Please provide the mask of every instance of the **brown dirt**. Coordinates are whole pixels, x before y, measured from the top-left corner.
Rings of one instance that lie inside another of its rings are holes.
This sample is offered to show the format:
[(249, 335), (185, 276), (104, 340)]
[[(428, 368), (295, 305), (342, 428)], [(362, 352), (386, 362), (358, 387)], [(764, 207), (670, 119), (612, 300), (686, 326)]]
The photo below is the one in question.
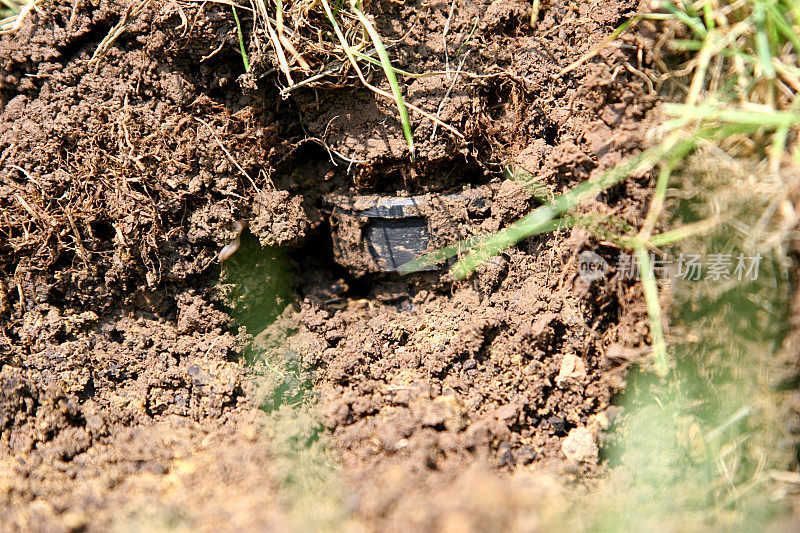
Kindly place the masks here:
[[(448, 528), (531, 527), (521, 509), (579, 480), (584, 488), (601, 469), (592, 441), (583, 461), (568, 460), (561, 449), (574, 450), (585, 427), (599, 443), (613, 414), (612, 395), (624, 388), (626, 370), (649, 339), (640, 288), (612, 273), (589, 285), (576, 278), (576, 255), (599, 244), (579, 229), (527, 240), (487, 264), (469, 281), (459, 283), (436, 271), (403, 278), (344, 268), (332, 251), (330, 218), (320, 204), (323, 194), (449, 192), (470, 184), (490, 190), (492, 205), (436, 224), (433, 245), (502, 228), (536, 203), (513, 181), (502, 177), (501, 165), (513, 164), (542, 181), (551, 195), (602, 171), (643, 146), (646, 114), (656, 101), (642, 79), (624, 66), (649, 67), (642, 35), (627, 36), (562, 79), (554, 76), (638, 7), (625, 0), (590, 7), (557, 0), (544, 4), (537, 25), (530, 27), (530, 4), (521, 1), (460, 3), (450, 23), (447, 51), (442, 40), (449, 3), (375, 1), (368, 5), (400, 68), (417, 71), (443, 70), (445, 54), (479, 77), (411, 79), (406, 99), (434, 114), (452, 84), (439, 116), (465, 134), (464, 141), (415, 117), (416, 161), (410, 162), (393, 105), (355, 87), (297, 89), (286, 102), (279, 97), (277, 74), (267, 72), (255, 88), (243, 72), (232, 16), (224, 4), (152, 4), (131, 23), (96, 67), (87, 63), (127, 4), (95, 0), (75, 3), (42, 2), (17, 33), (0, 38), (0, 210), (0, 518), (9, 529), (68, 530), (143, 527), (202, 529), (284, 529), (292, 522), (277, 442), (263, 436), (281, 430), (273, 413), (312, 405), (316, 418), (307, 440), (323, 439), (341, 470), (347, 524), (368, 530), (409, 525)], [(587, 209), (639, 222), (650, 182), (643, 176), (600, 196)], [(215, 256), (234, 236), (234, 220), (251, 221), (240, 251), (221, 269)], [(612, 260), (617, 250), (600, 248)]]

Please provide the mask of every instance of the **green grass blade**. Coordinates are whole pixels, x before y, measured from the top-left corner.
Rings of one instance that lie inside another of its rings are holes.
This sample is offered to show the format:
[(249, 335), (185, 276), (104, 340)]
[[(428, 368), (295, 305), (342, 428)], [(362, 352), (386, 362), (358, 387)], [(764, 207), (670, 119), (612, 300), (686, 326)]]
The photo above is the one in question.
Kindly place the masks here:
[(276, 15), (275, 13), (276, 26), (281, 33), (283, 28), (284, 22), (284, 17), (283, 13), (284, 11), (283, 4), (282, 0), (275, 0), (276, 4)]
[(714, 29), (716, 26), (713, 16), (713, 7), (711, 3), (707, 1), (703, 3), (703, 17), (706, 28), (710, 29)]
[(664, 104), (663, 109), (665, 114), (678, 117), (682, 120), (690, 120), (722, 122), (759, 127), (774, 128), (787, 125), (791, 126), (800, 122), (800, 113), (796, 112), (766, 109), (762, 111), (756, 110), (731, 109), (710, 104), (691, 105), (679, 104)]
[(752, 16), (756, 24), (755, 42), (757, 55), (761, 64), (763, 75), (771, 79), (775, 77), (776, 73), (772, 63), (772, 55), (769, 42), (769, 37), (765, 28), (766, 12), (763, 3), (759, 2), (755, 5), (754, 11)]
[(659, 145), (640, 154), (629, 161), (621, 164), (605, 172), (598, 179), (586, 181), (533, 211), (510, 226), (498, 232), (484, 243), (472, 249), (467, 255), (453, 266), (451, 274), (459, 280), (467, 277), (484, 261), (541, 229), (554, 218), (565, 213), (584, 201), (613, 186), (632, 174), (646, 172), (652, 169), (658, 162), (671, 153), (686, 153), (694, 147), (695, 139), (680, 141), (677, 136), (672, 136)]
[(479, 245), (493, 236), (491, 235), (480, 235), (482, 236), (471, 237), (457, 242), (453, 244), (426, 254), (418, 258), (403, 264), (398, 268), (398, 272), (404, 275), (416, 272), (457, 255), (462, 252)]
[(405, 139), (410, 151), (412, 159), (414, 158), (415, 150), (409, 117), (395, 72), (387, 52), (380, 36), (377, 31), (367, 17), (353, 4), (352, 9), (369, 35), (378, 54), (382, 67), (391, 87), (399, 113)]
[[(781, 157), (785, 149), (787, 137), (792, 126), (790, 123), (786, 123), (777, 127), (773, 136), (773, 141), (770, 150), (770, 154), (774, 167), (778, 165)], [(795, 96), (795, 99), (790, 108), (792, 112), (797, 111), (800, 106), (800, 96)], [(796, 124), (795, 127), (800, 126), (800, 124)]]
[(249, 60), (247, 54), (240, 22), (238, 16), (237, 12), (236, 7), (232, 5), (231, 7), (232, 9), (233, 15), (237, 29), (238, 39), (244, 67), (246, 72), (250, 73), (250, 67)]
[(785, 20), (784, 16), (774, 4), (767, 7), (767, 16), (772, 24), (774, 24), (777, 29), (788, 41), (792, 43), (796, 53), (800, 53), (800, 37)]
[(632, 239), (631, 243), (639, 265), (642, 284), (650, 323), (651, 343), (656, 374), (663, 377), (667, 374), (669, 368), (665, 337), (663, 331), (662, 314), (657, 285), (650, 261), (649, 251), (639, 239)]
[(698, 18), (694, 17), (670, 1), (662, 2), (662, 7), (685, 24), (690, 27), (697, 36), (701, 38), (705, 38), (707, 33), (707, 29)]
[[(468, 238), (438, 250), (426, 254), (414, 260), (408, 262), (402, 265), (398, 268), (398, 272), (403, 275), (419, 271), (430, 266), (455, 256), (464, 251), (478, 247), (486, 243), (495, 237), (494, 233)], [(552, 220), (535, 229), (527, 228), (528, 236), (551, 232), (573, 225), (577, 220), (572, 217), (563, 217), (563, 218)]]
[(669, 231), (652, 236), (648, 243), (654, 247), (658, 247), (673, 243), (695, 236), (701, 235), (709, 232), (719, 223), (719, 219), (713, 218), (689, 224), (680, 227)]
[[(355, 62), (355, 57), (353, 56), (353, 52), (339, 26), (327, 0), (321, 0), (322, 5), (328, 19), (332, 26), (337, 37), (338, 38), (343, 49), (351, 63), (357, 68), (357, 64)], [(337, 6), (337, 12), (340, 10)]]
[[(463, 48), (472, 38), (474, 34), (478, 27), (479, 21), (480, 23), (481, 17), (476, 15), (476, 19), (470, 32), (459, 47), (456, 53), (456, 57), (460, 56), (461, 52)], [(533, 1), (538, 2), (538, 0)]]

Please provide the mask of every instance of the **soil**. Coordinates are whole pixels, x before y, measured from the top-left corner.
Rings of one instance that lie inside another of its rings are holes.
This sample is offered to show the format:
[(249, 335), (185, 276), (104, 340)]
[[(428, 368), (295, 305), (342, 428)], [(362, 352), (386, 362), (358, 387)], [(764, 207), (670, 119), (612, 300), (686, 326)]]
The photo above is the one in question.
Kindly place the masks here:
[[(357, 529), (535, 527), (522, 509), (534, 503), (547, 516), (565, 485), (586, 491), (603, 469), (597, 450), (618, 411), (612, 404), (631, 364), (642, 361), (650, 338), (641, 289), (613, 270), (592, 283), (577, 278), (576, 256), (583, 250), (596, 250), (612, 264), (620, 252), (576, 228), (525, 240), (485, 264), (467, 281), (454, 281), (444, 269), (403, 277), (358, 267), (358, 223), (346, 258), (333, 247), (325, 194), (438, 195), (481, 186), (491, 200), (483, 210), (456, 206), (431, 224), (431, 248), (505, 227), (539, 202), (503, 170), (509, 167), (540, 181), (550, 196), (597, 174), (645, 146), (646, 116), (656, 103), (654, 90), (636, 73), (651, 66), (644, 24), (568, 74), (557, 75), (639, 8), (629, 0), (580, 5), (559, 0), (544, 3), (534, 26), (528, 1), (458, 2), (448, 22), (449, 3), (373, 1), (367, 5), (399, 68), (420, 73), (459, 67), (474, 76), (409, 78), (405, 98), (461, 131), (463, 139), (412, 114), (416, 154), (412, 163), (393, 105), (358, 85), (301, 87), (280, 98), (281, 75), (266, 65), (245, 74), (231, 11), (221, 3), (148, 3), (97, 62), (90, 61), (101, 42), (127, 11), (125, 1), (41, 2), (17, 32), (0, 37), (0, 316), (0, 524), (11, 530), (202, 529), (287, 529), (298, 520), (283, 466), (288, 453), (272, 435), (288, 431), (287, 410), (310, 413), (292, 446), (324, 444), (324, 462), (336, 463), (342, 504), (336, 519)], [(631, 179), (583, 207), (590, 213), (615, 214), (633, 225), (641, 220), (651, 184), (650, 175)], [(234, 221), (250, 221), (239, 250), (221, 266), (219, 250), (234, 239)]]

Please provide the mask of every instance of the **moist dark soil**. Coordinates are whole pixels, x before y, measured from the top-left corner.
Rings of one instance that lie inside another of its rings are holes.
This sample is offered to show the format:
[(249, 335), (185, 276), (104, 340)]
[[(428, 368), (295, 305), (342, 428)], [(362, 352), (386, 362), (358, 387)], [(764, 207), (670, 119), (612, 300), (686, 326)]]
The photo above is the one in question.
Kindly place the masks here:
[[(418, 73), (460, 69), (462, 73), (404, 79), (406, 100), (456, 128), (464, 138), (411, 113), (416, 152), (412, 162), (393, 104), (356, 83), (297, 88), (281, 98), (286, 79), (267, 63), (245, 74), (230, 6), (216, 3), (148, 3), (101, 57), (92, 58), (101, 42), (130, 9), (124, 1), (41, 2), (15, 33), (0, 37), (0, 518), (9, 530), (103, 530), (114, 528), (287, 529), (295, 523), (276, 433), (288, 408), (312, 413), (302, 441), (323, 442), (343, 492), (340, 523), (367, 530), (408, 527), (444, 529), (536, 527), (520, 518), (523, 507), (540, 504), (562, 484), (586, 491), (603, 470), (597, 451), (617, 411), (611, 404), (631, 364), (644, 362), (650, 335), (640, 287), (612, 269), (591, 283), (577, 277), (577, 254), (594, 249), (614, 265), (620, 251), (575, 228), (527, 239), (486, 263), (467, 281), (455, 281), (444, 268), (403, 277), (358, 262), (365, 252), (363, 220), (344, 228), (325, 206), (326, 195), (440, 195), (479, 188), (489, 201), (482, 207), (456, 206), (430, 218), (430, 249), (501, 229), (539, 203), (516, 178), (537, 179), (551, 196), (594, 176), (644, 147), (648, 112), (657, 103), (653, 90), (639, 74), (651, 61), (644, 32), (624, 36), (594, 58), (561, 77), (558, 72), (596, 45), (639, 6), (627, 0), (581, 5), (560, 0), (544, 2), (533, 25), (528, 1), (455, 2), (419, 2), (374, 1), (366, 5), (399, 68)], [(586, 213), (614, 214), (633, 225), (641, 221), (652, 180), (639, 175), (584, 205)], [(249, 221), (239, 250), (221, 265), (218, 252), (236, 237), (234, 221)], [(240, 12), (246, 36), (252, 27), (250, 14)], [(388, 89), (378, 69), (371, 82)]]

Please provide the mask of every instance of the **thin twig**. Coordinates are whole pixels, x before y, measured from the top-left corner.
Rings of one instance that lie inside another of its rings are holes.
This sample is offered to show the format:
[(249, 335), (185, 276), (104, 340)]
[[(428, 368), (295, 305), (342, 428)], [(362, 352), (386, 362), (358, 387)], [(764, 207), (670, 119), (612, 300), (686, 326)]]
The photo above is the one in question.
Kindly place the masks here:
[[(454, 14), (455, 7), (457, 3), (457, 0), (452, 0), (450, 6), (449, 14), (444, 27), (442, 37), (443, 46), (445, 54), (445, 70), (448, 71), (450, 70), (449, 63), (449, 53), (447, 43), (447, 37)], [(449, 80), (449, 73), (448, 76)]]
[(112, 28), (98, 46), (88, 64), (90, 66), (94, 66), (96, 71), (99, 68), (99, 64), (108, 52), (111, 47), (114, 43), (125, 30), (131, 21), (138, 16), (152, 0), (140, 0), (139, 2), (128, 6), (118, 23)]
[(19, 13), (0, 20), (0, 34), (12, 33), (17, 31), (21, 26), (25, 19), (33, 9), (39, 11), (37, 6), (43, 0), (32, 0), (34, 1), (29, 1), (20, 9)]
[[(463, 57), (459, 64), (453, 80), (438, 107), (437, 110), (436, 116), (439, 117), (443, 109), (445, 104), (448, 100), (452, 90), (457, 82), (458, 78), (464, 63), (469, 55), (469, 50)], [(438, 124), (434, 124), (433, 130), (430, 139), (433, 140), (436, 136), (437, 132)]]

